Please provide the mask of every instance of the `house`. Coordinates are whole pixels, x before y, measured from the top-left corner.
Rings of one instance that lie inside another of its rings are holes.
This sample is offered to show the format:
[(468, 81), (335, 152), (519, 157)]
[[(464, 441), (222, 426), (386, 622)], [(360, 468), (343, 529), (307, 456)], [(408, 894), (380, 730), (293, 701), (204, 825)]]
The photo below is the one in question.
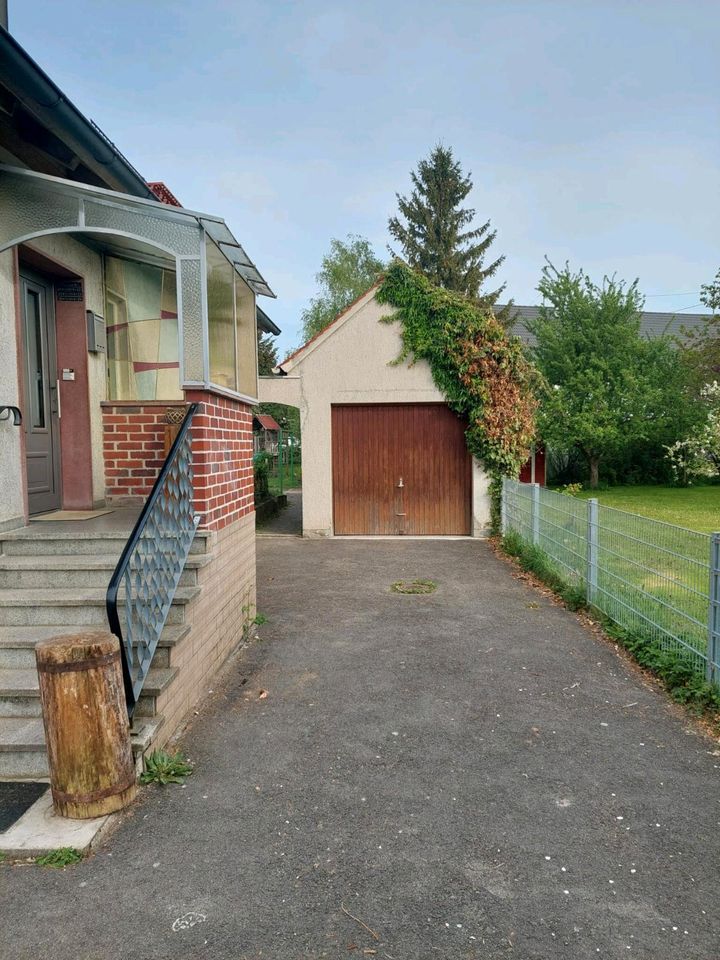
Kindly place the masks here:
[[(640, 316), (640, 335), (650, 338), (666, 335), (682, 339), (686, 336), (686, 332), (702, 329), (708, 319), (708, 314), (659, 312), (655, 311), (643, 311)], [(526, 343), (531, 346), (535, 343), (535, 339), (526, 326), (528, 322), (537, 319), (539, 312), (539, 306), (521, 305), (513, 305), (513, 321), (511, 327), (511, 332), (518, 336)]]
[(272, 455), (276, 455), (278, 450), (278, 441), (281, 429), (275, 418), (268, 414), (256, 414), (253, 419), (253, 433), (254, 449), (255, 453), (264, 451)]
[(210, 679), (254, 618), (255, 589), (252, 418), (257, 396), (256, 328), (279, 333), (255, 299), (275, 295), (222, 218), (184, 208), (163, 182), (148, 184), (108, 138), (76, 108), (9, 33), (0, 26), (0, 412), (0, 596), (0, 777), (31, 777), (47, 773), (33, 647), (46, 636), (109, 625), (121, 636), (126, 689), (137, 750), (165, 741), (207, 689)]
[(489, 525), (488, 479), (481, 466), (470, 457), (464, 439), (465, 423), (448, 407), (425, 361), (395, 363), (401, 352), (400, 324), (379, 322), (393, 310), (377, 303), (374, 286), (339, 315), (332, 324), (279, 365), (279, 377), (260, 377), (260, 400), (299, 407), (303, 447), (302, 516), (305, 537), (352, 535), (434, 535), (483, 536)]

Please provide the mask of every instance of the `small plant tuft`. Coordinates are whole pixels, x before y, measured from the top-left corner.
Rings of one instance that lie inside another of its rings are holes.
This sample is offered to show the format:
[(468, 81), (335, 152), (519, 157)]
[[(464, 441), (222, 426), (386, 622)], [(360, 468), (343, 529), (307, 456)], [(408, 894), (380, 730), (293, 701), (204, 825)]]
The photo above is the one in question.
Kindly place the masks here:
[(255, 616), (251, 622), (255, 625), (259, 626), (268, 623), (269, 618), (265, 614), (258, 612)]
[(557, 492), (573, 497), (577, 497), (581, 495), (583, 491), (583, 483), (573, 482), (560, 487)]
[(426, 579), (416, 579), (411, 581), (397, 581), (391, 585), (391, 590), (396, 593), (405, 594), (430, 594), (436, 590), (437, 585), (434, 581)]
[(83, 859), (82, 855), (76, 848), (70, 847), (63, 847), (52, 851), (36, 859), (36, 863), (41, 866), (60, 868), (76, 864)]
[(145, 760), (146, 770), (139, 776), (142, 784), (157, 783), (163, 785), (170, 783), (183, 783), (187, 777), (193, 773), (193, 764), (186, 760), (180, 753), (170, 754), (162, 750), (155, 750)]

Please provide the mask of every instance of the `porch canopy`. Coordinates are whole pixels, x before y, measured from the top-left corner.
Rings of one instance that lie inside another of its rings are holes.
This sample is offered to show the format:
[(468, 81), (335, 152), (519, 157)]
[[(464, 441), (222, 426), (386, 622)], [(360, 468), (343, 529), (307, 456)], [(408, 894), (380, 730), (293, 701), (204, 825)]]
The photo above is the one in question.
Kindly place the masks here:
[[(120, 264), (134, 262), (164, 270), (163, 292), (169, 286), (170, 308), (159, 312), (177, 322), (176, 345), (180, 387), (187, 389), (210, 388), (247, 399), (256, 399), (256, 296), (276, 296), (221, 218), (27, 170), (0, 164), (0, 251), (47, 235), (68, 234), (106, 256), (105, 278), (110, 279), (107, 257)], [(108, 361), (113, 352), (108, 334)], [(112, 321), (108, 315), (108, 332)]]

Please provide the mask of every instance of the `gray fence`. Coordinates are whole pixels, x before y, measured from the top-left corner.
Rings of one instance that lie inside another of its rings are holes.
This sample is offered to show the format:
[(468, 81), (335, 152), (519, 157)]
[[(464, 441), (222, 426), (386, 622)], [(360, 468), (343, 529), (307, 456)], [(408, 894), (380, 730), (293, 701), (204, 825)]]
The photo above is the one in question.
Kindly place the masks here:
[(596, 499), (584, 500), (551, 491), (536, 484), (525, 484), (507, 479), (502, 484), (502, 533), (515, 532), (525, 541), (540, 548), (561, 577), (585, 590), (587, 601), (619, 625), (631, 629), (638, 629), (659, 639), (664, 646), (684, 650), (713, 683), (720, 683), (720, 534), (708, 535), (600, 505)]

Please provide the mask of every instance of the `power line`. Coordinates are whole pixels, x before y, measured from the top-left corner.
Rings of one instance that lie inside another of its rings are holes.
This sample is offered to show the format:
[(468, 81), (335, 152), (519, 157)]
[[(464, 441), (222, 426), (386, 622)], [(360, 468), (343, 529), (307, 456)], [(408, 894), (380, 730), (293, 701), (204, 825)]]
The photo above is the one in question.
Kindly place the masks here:
[(697, 295), (698, 291), (690, 291), (692, 292), (680, 293), (674, 293), (652, 294), (645, 294), (646, 299), (652, 298), (671, 297), (693, 296)]

